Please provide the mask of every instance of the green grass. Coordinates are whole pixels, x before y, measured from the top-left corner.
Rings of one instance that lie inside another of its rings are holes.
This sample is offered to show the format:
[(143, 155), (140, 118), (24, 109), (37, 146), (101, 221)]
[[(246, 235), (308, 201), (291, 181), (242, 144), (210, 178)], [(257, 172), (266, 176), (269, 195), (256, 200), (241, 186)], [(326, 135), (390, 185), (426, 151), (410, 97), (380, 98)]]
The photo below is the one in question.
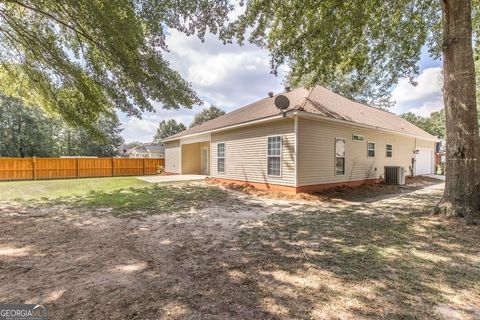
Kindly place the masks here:
[(214, 187), (202, 187), (190, 185), (189, 182), (153, 184), (131, 177), (118, 177), (114, 178), (103, 178), (60, 180), (9, 182), (0, 183), (0, 201), (19, 201), (29, 206), (44, 207), (58, 205), (82, 209), (102, 209), (115, 215), (130, 216), (163, 213), (169, 213), (202, 208), (214, 201), (226, 196), (226, 192)]
[(138, 188), (150, 186), (147, 182), (131, 177), (117, 177), (113, 178), (96, 178), (82, 179), (60, 180), (34, 181), (0, 182), (0, 201), (11, 200), (15, 200), (19, 201), (26, 200), (53, 199), (63, 197), (79, 196), (86, 195), (91, 192), (108, 192), (125, 188)]
[[(227, 196), (226, 192), (212, 186), (206, 187), (191, 185), (187, 183), (176, 183), (174, 184), (156, 184), (145, 187), (135, 187), (119, 189), (111, 191), (94, 191), (82, 196), (60, 198), (53, 202), (54, 204), (67, 205), (73, 207), (92, 209), (105, 209), (112, 214), (126, 216), (147, 215), (165, 213), (175, 213), (203, 208)], [(52, 204), (52, 200), (46, 204)]]

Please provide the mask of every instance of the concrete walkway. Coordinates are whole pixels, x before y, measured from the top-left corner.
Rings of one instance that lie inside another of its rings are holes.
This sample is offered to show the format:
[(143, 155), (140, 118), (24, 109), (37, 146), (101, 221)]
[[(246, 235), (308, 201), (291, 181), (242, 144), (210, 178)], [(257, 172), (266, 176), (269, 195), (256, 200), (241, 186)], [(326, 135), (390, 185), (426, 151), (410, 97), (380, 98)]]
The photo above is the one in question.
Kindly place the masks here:
[[(444, 190), (445, 186), (445, 184), (446, 183), (442, 182), (440, 183), (426, 187), (424, 188), (427, 189), (431, 189)], [(436, 179), (445, 181), (445, 176), (443, 175), (432, 174), (430, 175), (424, 175), (427, 177), (434, 178)]]
[(445, 181), (445, 175), (431, 174), (429, 175), (424, 175), (427, 177), (433, 178)]
[(166, 175), (162, 176), (159, 175), (155, 176), (139, 176), (135, 178), (151, 183), (155, 183), (174, 182), (185, 181), (198, 180), (202, 180), (206, 178), (208, 176), (202, 175)]

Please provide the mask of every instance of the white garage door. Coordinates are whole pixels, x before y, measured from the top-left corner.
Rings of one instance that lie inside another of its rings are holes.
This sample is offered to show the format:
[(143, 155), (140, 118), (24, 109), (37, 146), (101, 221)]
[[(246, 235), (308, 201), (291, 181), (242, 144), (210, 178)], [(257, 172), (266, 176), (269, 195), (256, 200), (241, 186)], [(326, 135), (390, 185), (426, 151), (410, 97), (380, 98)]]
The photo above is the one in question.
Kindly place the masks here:
[(432, 174), (433, 168), (433, 150), (431, 149), (419, 149), (419, 153), (416, 156), (416, 175), (419, 175)]

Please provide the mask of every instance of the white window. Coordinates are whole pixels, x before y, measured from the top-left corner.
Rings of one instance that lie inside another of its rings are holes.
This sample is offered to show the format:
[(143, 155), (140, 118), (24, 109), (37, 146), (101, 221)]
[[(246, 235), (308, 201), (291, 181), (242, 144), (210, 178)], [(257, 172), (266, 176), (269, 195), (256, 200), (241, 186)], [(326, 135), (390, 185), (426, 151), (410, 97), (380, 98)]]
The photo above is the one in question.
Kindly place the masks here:
[(225, 173), (225, 143), (218, 143), (217, 146), (217, 172), (220, 173)]
[(270, 176), (281, 176), (281, 159), (282, 141), (281, 136), (274, 136), (272, 137), (268, 137), (267, 154), (267, 174)]
[(393, 145), (391, 144), (386, 144), (386, 156), (387, 158), (391, 158), (393, 155)]
[(375, 142), (368, 142), (367, 145), (367, 156), (370, 157), (375, 157)]
[(335, 141), (335, 174), (338, 175), (344, 175), (345, 173), (345, 139), (336, 138)]

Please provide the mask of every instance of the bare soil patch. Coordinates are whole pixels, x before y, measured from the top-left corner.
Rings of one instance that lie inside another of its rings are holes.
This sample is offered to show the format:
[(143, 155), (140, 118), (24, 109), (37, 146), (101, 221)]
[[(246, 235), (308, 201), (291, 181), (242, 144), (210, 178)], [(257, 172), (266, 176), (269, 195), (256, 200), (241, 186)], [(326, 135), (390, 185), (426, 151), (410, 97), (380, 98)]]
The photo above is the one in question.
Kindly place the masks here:
[[(212, 201), (201, 201), (210, 187), (197, 183), (187, 185), (190, 193), (180, 206), (181, 197), (168, 196), (166, 202), (145, 199), (145, 207), (154, 206), (144, 213), (126, 214), (124, 207), (134, 210), (131, 206), (103, 194), (96, 200), (52, 202), (50, 206), (9, 202), (0, 202), (0, 302), (20, 303), (25, 302), (46, 304), (50, 309), (51, 319), (386, 319), (480, 319), (480, 233), (478, 227), (466, 226), (453, 220), (445, 221), (429, 213), (440, 197), (442, 191), (411, 186), (391, 193), (365, 193), (361, 202), (346, 191), (347, 196), (318, 196), (312, 199), (290, 198), (277, 199), (231, 191), (218, 190), (208, 194)], [(142, 197), (159, 196), (155, 192), (141, 192)]]

